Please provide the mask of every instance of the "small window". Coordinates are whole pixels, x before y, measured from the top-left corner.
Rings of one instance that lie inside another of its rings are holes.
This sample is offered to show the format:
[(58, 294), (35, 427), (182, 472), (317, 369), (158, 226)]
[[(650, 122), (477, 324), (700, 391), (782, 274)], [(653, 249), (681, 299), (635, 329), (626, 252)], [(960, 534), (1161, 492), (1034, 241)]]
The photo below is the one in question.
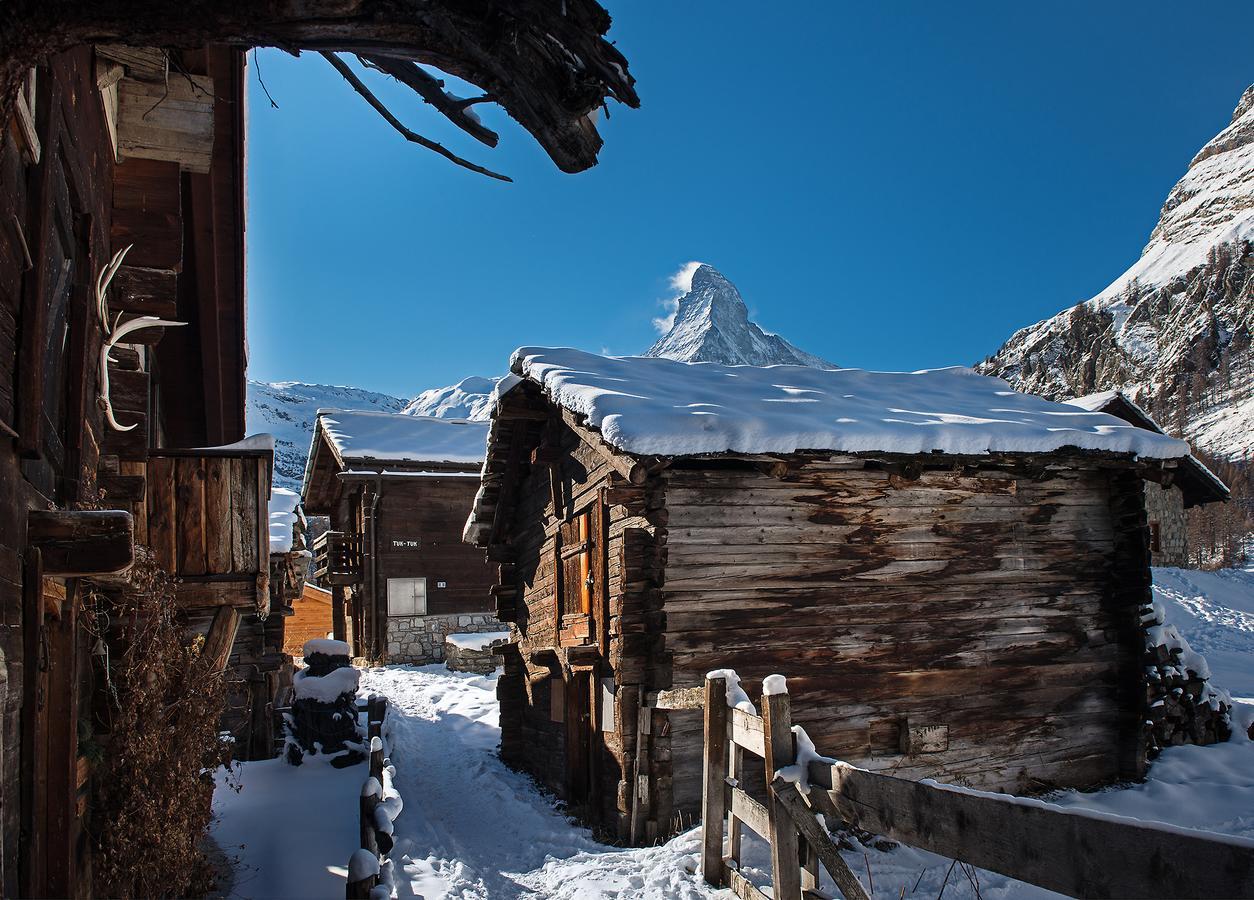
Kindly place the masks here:
[(388, 616), (406, 616), (425, 615), (427, 611), (427, 586), (425, 578), (388, 578), (387, 583)]
[(1149, 524), (1150, 532), (1150, 550), (1154, 553), (1161, 553), (1161, 534), (1160, 523), (1152, 520)]

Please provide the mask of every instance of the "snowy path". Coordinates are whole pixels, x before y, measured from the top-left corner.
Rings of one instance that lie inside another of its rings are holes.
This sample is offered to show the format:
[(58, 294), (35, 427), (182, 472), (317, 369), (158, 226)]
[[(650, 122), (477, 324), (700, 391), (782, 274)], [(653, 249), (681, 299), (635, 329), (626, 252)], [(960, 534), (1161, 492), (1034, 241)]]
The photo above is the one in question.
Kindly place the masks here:
[(694, 898), (726, 895), (709, 890), (694, 873), (697, 866), (697, 840), (691, 833), (659, 848), (623, 851), (595, 842), (587, 830), (570, 824), (526, 777), (507, 769), (495, 755), (499, 737), (494, 678), (452, 673), (439, 666), (396, 666), (363, 671), (361, 691), (386, 694), (398, 716), (392, 727), (392, 759), (397, 768), (396, 785), (404, 800), (404, 810), (395, 822), (396, 846), (392, 853), (396, 894), (401, 898), (573, 898)]

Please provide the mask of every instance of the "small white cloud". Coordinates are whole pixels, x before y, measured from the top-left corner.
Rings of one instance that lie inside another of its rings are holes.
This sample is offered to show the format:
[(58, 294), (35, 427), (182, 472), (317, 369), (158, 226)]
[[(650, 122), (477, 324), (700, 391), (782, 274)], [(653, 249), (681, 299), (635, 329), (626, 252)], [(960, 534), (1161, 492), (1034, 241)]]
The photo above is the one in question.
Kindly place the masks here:
[(695, 272), (703, 263), (699, 261), (689, 261), (684, 264), (674, 273), (669, 277), (668, 282), (674, 292), (673, 296), (659, 301), (660, 305), (666, 310), (666, 315), (652, 318), (652, 325), (659, 334), (665, 334), (673, 327), (679, 303), (679, 298), (691, 290), (692, 277)]

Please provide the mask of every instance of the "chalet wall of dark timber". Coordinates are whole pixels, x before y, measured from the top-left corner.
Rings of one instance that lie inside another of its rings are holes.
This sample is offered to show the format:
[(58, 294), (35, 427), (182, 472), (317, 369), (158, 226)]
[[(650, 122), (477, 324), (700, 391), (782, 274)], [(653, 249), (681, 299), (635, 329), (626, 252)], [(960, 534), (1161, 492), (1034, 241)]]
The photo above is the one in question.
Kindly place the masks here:
[[(189, 632), (206, 633), (205, 651), (222, 664), (248, 668), (281, 647), (282, 616), (271, 616), (267, 513), (270, 454), (170, 450), (229, 443), (243, 438), (244, 360), (243, 223), (243, 51), (215, 46), (179, 54), (178, 67), (211, 88), (179, 109), (196, 117), (196, 133), (133, 117), (135, 97), (163, 89), (168, 52), (155, 48), (73, 49), (34, 69), (0, 144), (0, 360), (0, 528), (0, 859), (0, 889), (5, 896), (87, 897), (92, 889), (88, 826), (92, 763), (78, 754), (80, 720), (102, 728), (92, 710), (100, 695), (91, 639), (78, 618), (84, 592), (117, 590), (114, 572), (137, 545), (148, 545), (179, 582), (178, 599)], [(111, 352), (110, 394), (117, 419), (132, 430), (116, 431), (103, 421), (98, 367), (104, 334), (92, 289), (98, 272), (126, 245), (133, 245), (107, 294), (111, 315), (156, 315), (188, 323), (187, 327), (140, 332)], [(87, 512), (101, 506), (118, 513)]]
[(532, 773), (585, 817), (624, 841), (652, 841), (699, 817), (702, 729), (700, 711), (669, 707), (671, 692), (700, 687), (708, 670), (732, 666), (751, 684), (774, 672), (787, 672), (797, 717), (821, 751), (875, 770), (1021, 793), (1138, 777), (1146, 765), (1143, 607), (1151, 596), (1143, 482), (1164, 475), (1124, 454), (1076, 452), (979, 456), (801, 453), (755, 457), (647, 458), (621, 453), (526, 380), (504, 395), (495, 413), (481, 499), (466, 533), (499, 565), (498, 616), (516, 625), (520, 639), (506, 648), (500, 691), (503, 759)]

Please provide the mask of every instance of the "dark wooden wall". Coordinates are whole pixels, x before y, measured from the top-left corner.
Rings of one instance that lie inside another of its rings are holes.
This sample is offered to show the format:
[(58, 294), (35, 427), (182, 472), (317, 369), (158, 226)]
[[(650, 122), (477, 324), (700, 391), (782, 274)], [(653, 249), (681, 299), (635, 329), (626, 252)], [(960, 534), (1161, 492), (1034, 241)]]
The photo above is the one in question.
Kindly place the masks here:
[[(110, 189), (113, 166), (88, 47), (54, 57), (39, 74), (35, 122), (41, 145), (41, 163), (33, 165), (15, 138), (16, 128), (6, 127), (0, 149), (0, 374), (0, 612), (0, 642), (7, 682), (4, 695), (0, 814), (4, 894), (10, 896), (56, 888), (66, 896), (83, 891), (79, 820), (64, 822), (66, 832), (55, 848), (42, 841), (40, 872), (31, 872), (32, 845), (21, 838), (24, 827), (32, 835), (43, 826), (22, 818), (32, 815), (29, 795), (37, 765), (74, 766), (77, 735), (42, 733), (47, 697), (36, 694), (37, 683), (26, 674), (47, 663), (45, 648), (54, 645), (73, 658), (73, 624), (47, 624), (37, 602), (23, 615), (23, 583), (35, 599), (41, 594), (37, 573), (26, 553), (26, 512), (89, 498), (94, 491), (101, 430), (95, 398), (100, 334), (92, 314), (91, 285), (97, 267), (107, 261)], [(78, 679), (72, 674), (57, 683), (61, 689)], [(60, 797), (61, 812), (74, 796)], [(69, 628), (68, 644), (57, 639)]]
[[(489, 590), (495, 579), (493, 569), (485, 563), (482, 553), (462, 542), (461, 533), (478, 487), (478, 479), (458, 476), (445, 477), (408, 476), (381, 479), (382, 491), (377, 509), (378, 597), (379, 609), (386, 615), (387, 603), (387, 578), (426, 577), (429, 615), (490, 612), (495, 608)], [(420, 547), (394, 546), (394, 542), (419, 541)], [(441, 580), (447, 584), (445, 588), (436, 587)]]
[[(1136, 623), (1137, 599), (1148, 589), (1148, 565), (1130, 546), (1143, 538), (1144, 516), (1137, 517), (1139, 478), (1078, 463), (1044, 477), (1019, 471), (928, 471), (915, 481), (858, 462), (809, 462), (780, 478), (754, 471), (674, 469), (667, 472), (665, 648), (673, 686), (697, 686), (711, 668), (735, 667), (752, 691), (768, 673), (788, 676), (795, 722), (806, 728), (820, 752), (906, 777), (932, 777), (986, 789), (1033, 792), (1056, 786), (1086, 786), (1141, 773), (1139, 703), (1134, 690), (1142, 650)], [(694, 812), (699, 806), (702, 729), (699, 713), (673, 712), (669, 739), (677, 809)], [(948, 726), (948, 751), (911, 755), (901, 752), (906, 724)]]

